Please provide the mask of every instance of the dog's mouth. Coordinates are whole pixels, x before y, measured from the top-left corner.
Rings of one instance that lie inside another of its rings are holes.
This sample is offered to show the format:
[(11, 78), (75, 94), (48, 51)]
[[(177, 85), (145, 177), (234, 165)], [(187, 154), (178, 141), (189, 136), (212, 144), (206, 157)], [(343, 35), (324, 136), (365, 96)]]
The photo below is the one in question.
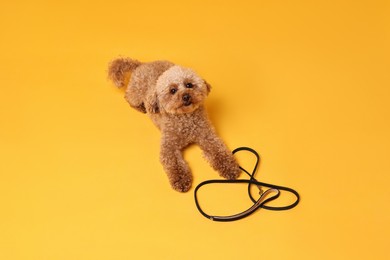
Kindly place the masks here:
[(190, 113), (194, 111), (194, 110), (198, 108), (198, 104), (191, 101), (187, 101), (189, 102), (183, 102), (181, 106), (180, 106), (176, 109), (176, 113), (182, 114), (183, 113)]
[(203, 102), (203, 98), (202, 100), (199, 96), (193, 95), (191, 95), (187, 93), (185, 93), (180, 99), (181, 102), (176, 103), (177, 105), (173, 110), (172, 108), (172, 113), (182, 114), (187, 113), (191, 113), (194, 111), (199, 108), (199, 107)]
[(181, 106), (178, 107), (178, 109), (186, 109), (186, 110), (190, 108), (193, 103), (191, 102), (183, 102)]

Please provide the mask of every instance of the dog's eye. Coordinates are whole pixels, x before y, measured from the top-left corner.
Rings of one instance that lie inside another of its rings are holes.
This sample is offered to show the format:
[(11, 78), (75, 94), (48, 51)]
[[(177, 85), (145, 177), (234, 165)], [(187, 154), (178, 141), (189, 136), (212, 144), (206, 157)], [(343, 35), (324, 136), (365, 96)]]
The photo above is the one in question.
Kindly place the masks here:
[(177, 89), (176, 88), (172, 88), (171, 90), (170, 88), (170, 92), (172, 95), (176, 93), (177, 91)]
[(187, 88), (193, 88), (193, 84), (191, 83), (186, 83), (185, 86)]

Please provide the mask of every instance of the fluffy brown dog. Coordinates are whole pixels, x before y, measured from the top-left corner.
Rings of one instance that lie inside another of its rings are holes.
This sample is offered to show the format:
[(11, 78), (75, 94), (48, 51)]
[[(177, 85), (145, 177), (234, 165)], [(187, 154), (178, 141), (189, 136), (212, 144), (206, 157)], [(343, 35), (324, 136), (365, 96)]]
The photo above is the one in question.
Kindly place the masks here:
[(234, 179), (238, 177), (240, 170), (238, 165), (232, 154), (221, 139), (217, 135), (208, 118), (204, 105), (204, 101), (210, 91), (210, 85), (192, 70), (179, 66), (167, 61), (159, 61), (144, 63), (128, 58), (118, 58), (109, 64), (109, 78), (119, 87), (127, 86), (125, 97), (131, 107), (149, 115), (154, 124), (159, 128), (162, 134), (160, 160), (168, 176), (172, 188), (183, 193), (190, 189), (192, 182), (192, 174), (182, 155), (182, 150), (192, 143), (198, 144), (203, 151), (205, 158), (220, 175), (228, 179)]

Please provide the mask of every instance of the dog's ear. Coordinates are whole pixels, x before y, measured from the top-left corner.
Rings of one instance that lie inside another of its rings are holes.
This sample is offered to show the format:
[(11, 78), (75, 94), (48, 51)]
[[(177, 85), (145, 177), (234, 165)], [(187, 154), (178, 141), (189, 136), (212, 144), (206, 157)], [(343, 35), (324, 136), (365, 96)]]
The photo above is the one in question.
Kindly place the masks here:
[(208, 95), (211, 90), (211, 85), (205, 80), (204, 79), (204, 83), (207, 89), (207, 93)]
[(160, 111), (158, 99), (157, 95), (154, 93), (155, 94), (148, 95), (146, 100), (146, 104), (145, 107), (147, 112), (153, 114), (159, 113)]

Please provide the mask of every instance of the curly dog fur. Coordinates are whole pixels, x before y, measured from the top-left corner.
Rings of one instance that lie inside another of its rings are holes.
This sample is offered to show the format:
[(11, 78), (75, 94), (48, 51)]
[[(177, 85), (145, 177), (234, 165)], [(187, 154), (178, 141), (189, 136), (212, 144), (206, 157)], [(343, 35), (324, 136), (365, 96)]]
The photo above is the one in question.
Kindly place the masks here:
[(111, 80), (119, 87), (127, 86), (125, 97), (130, 106), (143, 113), (147, 114), (162, 133), (160, 160), (169, 179), (172, 188), (181, 192), (186, 192), (191, 188), (192, 180), (192, 174), (182, 155), (182, 150), (191, 144), (196, 144), (200, 146), (206, 159), (215, 170), (223, 177), (230, 179), (234, 179), (238, 177), (240, 170), (238, 165), (232, 154), (216, 133), (208, 118), (204, 105), (204, 101), (211, 89), (210, 85), (192, 70), (179, 66), (167, 61), (157, 61), (144, 63), (128, 58), (118, 58), (110, 63), (108, 73)]

